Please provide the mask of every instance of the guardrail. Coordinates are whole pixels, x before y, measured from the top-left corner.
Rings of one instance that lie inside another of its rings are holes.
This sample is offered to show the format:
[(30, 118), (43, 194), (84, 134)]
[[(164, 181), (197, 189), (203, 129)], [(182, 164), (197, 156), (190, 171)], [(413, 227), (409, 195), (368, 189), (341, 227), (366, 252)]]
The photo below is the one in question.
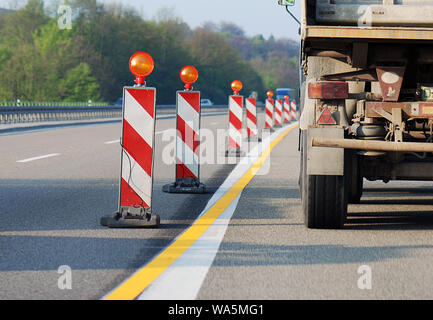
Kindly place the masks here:
[[(117, 105), (118, 106), (43, 106), (22, 106), (18, 107), (14, 106), (0, 107), (0, 124), (5, 124), (26, 123), (35, 122), (85, 120), (95, 119), (118, 118), (122, 118), (122, 107)], [(157, 113), (166, 111), (171, 112), (175, 110), (176, 106), (174, 105), (156, 105)], [(205, 110), (212, 111), (227, 111), (227, 106), (221, 105), (217, 105), (211, 106), (201, 107)]]
[(82, 120), (112, 118), (122, 117), (122, 107), (118, 106), (84, 106), (80, 107), (74, 106), (46, 106), (42, 107), (38, 106), (33, 107), (25, 106), (18, 107), (0, 107), (0, 124), (28, 123), (31, 122), (59, 121)]
[[(122, 107), (118, 105), (114, 106), (33, 106), (0, 106), (0, 124), (30, 123), (37, 122), (83, 120), (113, 118), (122, 118)], [(202, 109), (208, 111), (227, 111), (227, 105), (214, 105), (210, 106), (202, 106)], [(157, 112), (171, 111), (175, 109), (176, 105), (157, 105), (156, 108)]]
[(94, 106), (107, 106), (110, 104), (107, 102), (94, 102), (90, 100), (86, 102), (66, 102), (44, 101), (22, 101), (18, 99), (19, 100), (13, 101), (0, 101), (0, 107), (5, 107), (3, 106), (9, 107), (13, 106), (22, 107), (35, 107), (58, 106), (73, 106), (77, 107)]

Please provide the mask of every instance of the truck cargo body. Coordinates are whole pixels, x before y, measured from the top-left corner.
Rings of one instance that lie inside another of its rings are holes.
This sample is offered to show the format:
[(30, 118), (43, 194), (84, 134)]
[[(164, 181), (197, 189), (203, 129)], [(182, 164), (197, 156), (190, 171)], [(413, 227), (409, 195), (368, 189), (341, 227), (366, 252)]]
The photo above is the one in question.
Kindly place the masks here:
[[(432, 180), (433, 173), (433, 0), (306, 0), (302, 2), (301, 37), (303, 82), (301, 92), (301, 159), (300, 185), (306, 225), (313, 228), (338, 228), (343, 226), (347, 212), (347, 204), (359, 202), (362, 194), (363, 179), (388, 181), (393, 180)], [(330, 197), (323, 196), (330, 190), (334, 194)]]

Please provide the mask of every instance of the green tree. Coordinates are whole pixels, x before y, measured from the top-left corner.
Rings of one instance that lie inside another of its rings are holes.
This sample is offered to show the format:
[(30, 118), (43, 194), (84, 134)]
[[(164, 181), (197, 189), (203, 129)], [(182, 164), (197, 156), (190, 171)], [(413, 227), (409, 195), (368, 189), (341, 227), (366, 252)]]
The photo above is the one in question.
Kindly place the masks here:
[(46, 24), (40, 28), (39, 32), (34, 34), (34, 45), (35, 51), (38, 55), (38, 59), (34, 61), (35, 68), (38, 72), (34, 76), (37, 82), (34, 86), (38, 89), (30, 94), (37, 100), (56, 100), (65, 98), (60, 87), (60, 81), (69, 70), (77, 66), (79, 62), (80, 43), (74, 35), (75, 30), (59, 30), (56, 19), (52, 19)]
[(44, 15), (43, 1), (39, 0), (29, 0), (26, 6), (22, 9), (11, 13), (7, 13), (2, 16), (0, 35), (0, 73), (2, 76), (0, 79), (0, 99), (13, 100), (19, 98), (30, 99), (33, 91), (36, 80), (34, 76), (37, 71), (34, 64), (39, 58), (33, 44), (33, 35), (50, 19)]
[(57, 23), (57, 7), (61, 0), (53, 0), (50, 7), (44, 7), (43, 0), (28, 0), (26, 6), (19, 10), (0, 14), (0, 99), (45, 100), (73, 100), (102, 99), (106, 101), (114, 101), (121, 96), (123, 86), (132, 85), (134, 78), (128, 68), (129, 56), (138, 51), (146, 51), (154, 57), (155, 70), (146, 80), (148, 86), (157, 87), (157, 104), (174, 104), (176, 91), (184, 87), (178, 75), (184, 65), (194, 65), (199, 70), (199, 78), (194, 88), (202, 91), (202, 95), (210, 98), (217, 103), (227, 103), (227, 96), (232, 93), (230, 83), (237, 78), (244, 83), (243, 96), (255, 91), (263, 96), (265, 90), (279, 86), (296, 86), (298, 70), (297, 52), (300, 46), (292, 40), (271, 38), (267, 40), (262, 36), (248, 37), (240, 27), (231, 23), (209, 23), (192, 31), (187, 24), (173, 14), (173, 8), (165, 8), (152, 20), (145, 20), (132, 9), (116, 5), (106, 5), (96, 0), (65, 0), (73, 9), (73, 30), (59, 30)]
[(298, 58), (294, 57), (290, 58), (286, 56), (281, 56), (275, 55), (265, 60), (261, 57), (257, 57), (251, 60), (250, 63), (263, 80), (264, 85), (267, 90), (274, 90), (279, 87), (284, 87), (299, 88)]
[(243, 93), (253, 91), (262, 91), (263, 87), (261, 80), (255, 71), (242, 58), (240, 54), (229, 42), (223, 35), (201, 28), (199, 28), (194, 31), (194, 36), (191, 41), (191, 46), (194, 56), (197, 60), (198, 68), (201, 75), (199, 86), (205, 96), (209, 97), (214, 101), (218, 103), (226, 103), (228, 95), (232, 93), (230, 85), (233, 80), (239, 80), (243, 82), (244, 86)]
[(93, 77), (90, 68), (88, 64), (84, 63), (80, 63), (79, 65), (69, 70), (66, 75), (65, 78), (60, 81), (60, 88), (65, 101), (86, 101), (90, 100), (95, 101), (100, 101), (101, 98), (99, 92), (99, 85), (95, 77)]
[(2, 16), (4, 21), (2, 24), (0, 41), (3, 43), (7, 43), (10, 47), (14, 47), (22, 43), (31, 43), (33, 39), (33, 34), (38, 31), (40, 27), (47, 23), (49, 19), (44, 12), (44, 0), (28, 0), (28, 1), (25, 7), (17, 11), (11, 13), (7, 13)]

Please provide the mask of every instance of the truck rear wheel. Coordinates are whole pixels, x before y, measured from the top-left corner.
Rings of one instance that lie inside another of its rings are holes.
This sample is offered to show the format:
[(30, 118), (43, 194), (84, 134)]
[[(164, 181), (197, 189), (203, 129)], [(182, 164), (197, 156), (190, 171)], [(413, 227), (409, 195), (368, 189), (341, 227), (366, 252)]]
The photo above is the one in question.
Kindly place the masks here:
[(345, 150), (345, 177), (346, 187), (347, 193), (348, 203), (355, 204), (359, 204), (362, 195), (363, 189), (363, 177), (361, 171), (360, 164), (357, 154), (351, 150)]
[(343, 227), (347, 212), (347, 202), (345, 192), (344, 176), (307, 175), (307, 147), (306, 138), (303, 134), (302, 171), (302, 180), (301, 184), (302, 200), (302, 205), (304, 213), (304, 220), (305, 224), (308, 228), (327, 229), (338, 229)]

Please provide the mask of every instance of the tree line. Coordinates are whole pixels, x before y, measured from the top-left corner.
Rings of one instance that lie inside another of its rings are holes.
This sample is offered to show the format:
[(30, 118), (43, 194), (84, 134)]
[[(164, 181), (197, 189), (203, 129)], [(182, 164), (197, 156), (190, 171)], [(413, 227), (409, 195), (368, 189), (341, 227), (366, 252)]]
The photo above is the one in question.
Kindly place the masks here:
[(43, 0), (29, 0), (23, 8), (13, 11), (0, 11), (0, 100), (57, 101), (116, 101), (122, 94), (122, 86), (133, 84), (134, 78), (128, 68), (129, 57), (136, 51), (145, 51), (153, 56), (156, 65), (153, 73), (146, 78), (148, 86), (156, 87), (158, 104), (173, 104), (175, 99), (174, 91), (184, 88), (178, 74), (184, 65), (193, 65), (199, 70), (199, 78), (193, 89), (201, 90), (203, 98), (209, 98), (216, 103), (226, 103), (227, 97), (231, 92), (230, 83), (237, 78), (245, 84), (241, 94), (248, 95), (253, 91), (259, 92), (259, 99), (264, 99), (266, 90), (274, 90), (278, 87), (298, 87), (298, 56), (299, 45), (295, 40), (270, 38), (266, 39), (262, 36), (248, 37), (243, 30), (234, 24), (228, 23), (215, 24), (207, 23), (193, 30), (179, 18), (171, 15), (167, 8), (152, 20), (145, 20), (131, 8), (126, 8), (119, 5), (105, 5), (95, 0), (71, 0), (66, 3), (72, 8), (72, 26), (67, 29), (59, 29), (57, 9), (59, 2), (46, 7)]

